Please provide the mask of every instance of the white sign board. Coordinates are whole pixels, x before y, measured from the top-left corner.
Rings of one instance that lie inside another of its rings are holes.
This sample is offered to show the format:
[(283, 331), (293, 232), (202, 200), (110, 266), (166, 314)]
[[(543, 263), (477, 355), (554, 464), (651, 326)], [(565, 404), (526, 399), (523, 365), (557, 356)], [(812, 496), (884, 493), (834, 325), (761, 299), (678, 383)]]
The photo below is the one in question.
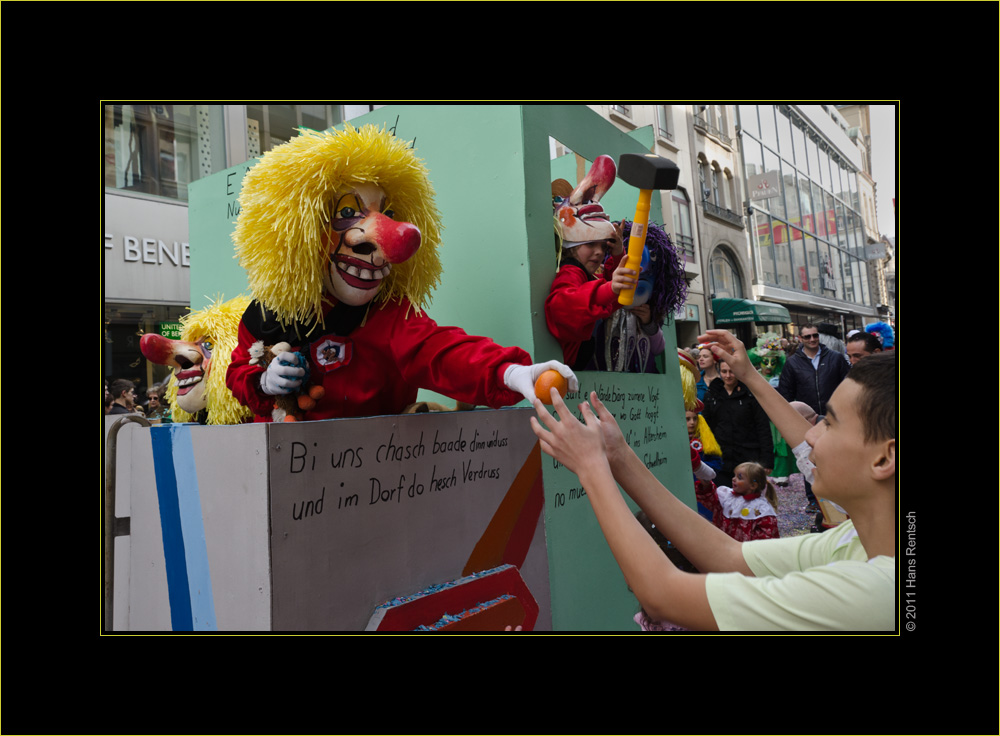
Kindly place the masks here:
[(780, 195), (780, 178), (778, 172), (774, 171), (770, 171), (748, 177), (748, 187), (751, 201), (758, 201), (767, 199)]
[[(378, 606), (394, 598), (410, 596), (501, 564), (515, 564), (541, 611), (537, 628), (551, 628), (547, 556), (542, 522), (541, 462), (528, 419), (533, 410), (471, 411), (271, 425), (268, 438), (274, 630), (363, 631)], [(529, 484), (522, 470), (533, 463), (536, 469)]]

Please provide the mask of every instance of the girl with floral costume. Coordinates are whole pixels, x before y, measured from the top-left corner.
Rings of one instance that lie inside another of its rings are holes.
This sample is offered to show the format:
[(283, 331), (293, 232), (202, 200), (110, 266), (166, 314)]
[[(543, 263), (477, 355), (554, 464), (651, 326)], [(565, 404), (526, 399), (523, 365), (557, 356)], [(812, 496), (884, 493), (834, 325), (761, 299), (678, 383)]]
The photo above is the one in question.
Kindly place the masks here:
[(777, 498), (773, 485), (768, 481), (766, 470), (757, 463), (747, 462), (735, 467), (731, 489), (725, 486), (717, 487), (701, 483), (695, 488), (699, 502), (712, 510), (714, 524), (735, 540), (741, 542), (762, 539), (774, 539), (779, 537), (779, 532), (776, 508)]

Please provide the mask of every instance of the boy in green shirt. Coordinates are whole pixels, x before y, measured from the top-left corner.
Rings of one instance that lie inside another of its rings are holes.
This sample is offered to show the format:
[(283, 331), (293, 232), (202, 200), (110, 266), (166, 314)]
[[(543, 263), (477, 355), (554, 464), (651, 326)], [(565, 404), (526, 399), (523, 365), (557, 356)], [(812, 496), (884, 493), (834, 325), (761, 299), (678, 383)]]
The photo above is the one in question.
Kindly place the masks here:
[[(552, 398), (558, 421), (536, 400), (532, 426), (544, 450), (579, 476), (607, 541), (630, 586), (651, 619), (671, 621), (693, 630), (893, 630), (895, 613), (895, 416), (897, 373), (895, 351), (867, 358), (856, 365), (830, 398), (825, 419), (813, 427), (755, 371), (742, 343), (725, 330), (713, 330), (697, 339), (712, 343), (712, 352), (727, 363), (750, 390), (792, 448), (808, 447), (815, 493), (843, 508), (851, 520), (823, 534), (739, 544), (669, 493), (627, 445), (615, 421), (594, 393), (580, 408), (585, 422), (578, 421), (556, 394)], [(617, 488), (619, 484), (701, 574), (683, 573), (670, 562), (636, 520)]]

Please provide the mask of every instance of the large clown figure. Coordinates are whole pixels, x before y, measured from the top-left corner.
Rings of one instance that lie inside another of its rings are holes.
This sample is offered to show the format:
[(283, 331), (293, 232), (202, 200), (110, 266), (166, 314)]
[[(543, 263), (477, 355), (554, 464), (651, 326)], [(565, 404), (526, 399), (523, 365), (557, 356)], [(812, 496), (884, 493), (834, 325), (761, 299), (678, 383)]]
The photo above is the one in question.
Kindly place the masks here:
[[(265, 154), (244, 178), (234, 239), (238, 261), (245, 268), (254, 300), (243, 316), (226, 381), (235, 396), (255, 413), (257, 421), (271, 421), (276, 397), (321, 385), (322, 395), (303, 420), (397, 414), (415, 402), (419, 387), (433, 390), (462, 403), (500, 408), (534, 396), (534, 380), (546, 369), (555, 368), (568, 378), (574, 391), (578, 384), (570, 369), (560, 363), (533, 364), (529, 355), (518, 347), (503, 347), (484, 337), (470, 336), (459, 328), (438, 326), (422, 309), (440, 278), (440, 219), (426, 168), (406, 142), (372, 125), (357, 129), (347, 124), (343, 131), (306, 132)], [(281, 343), (287, 348), (264, 368), (253, 357)]]

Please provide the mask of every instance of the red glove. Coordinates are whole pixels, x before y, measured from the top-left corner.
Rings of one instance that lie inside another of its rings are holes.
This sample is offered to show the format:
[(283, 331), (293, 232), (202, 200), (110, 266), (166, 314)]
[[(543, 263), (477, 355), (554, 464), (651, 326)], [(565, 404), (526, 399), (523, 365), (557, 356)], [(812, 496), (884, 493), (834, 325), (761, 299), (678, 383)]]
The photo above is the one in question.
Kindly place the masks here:
[(691, 459), (693, 471), (697, 471), (702, 462), (700, 453), (701, 444), (698, 440), (693, 440), (691, 443)]

